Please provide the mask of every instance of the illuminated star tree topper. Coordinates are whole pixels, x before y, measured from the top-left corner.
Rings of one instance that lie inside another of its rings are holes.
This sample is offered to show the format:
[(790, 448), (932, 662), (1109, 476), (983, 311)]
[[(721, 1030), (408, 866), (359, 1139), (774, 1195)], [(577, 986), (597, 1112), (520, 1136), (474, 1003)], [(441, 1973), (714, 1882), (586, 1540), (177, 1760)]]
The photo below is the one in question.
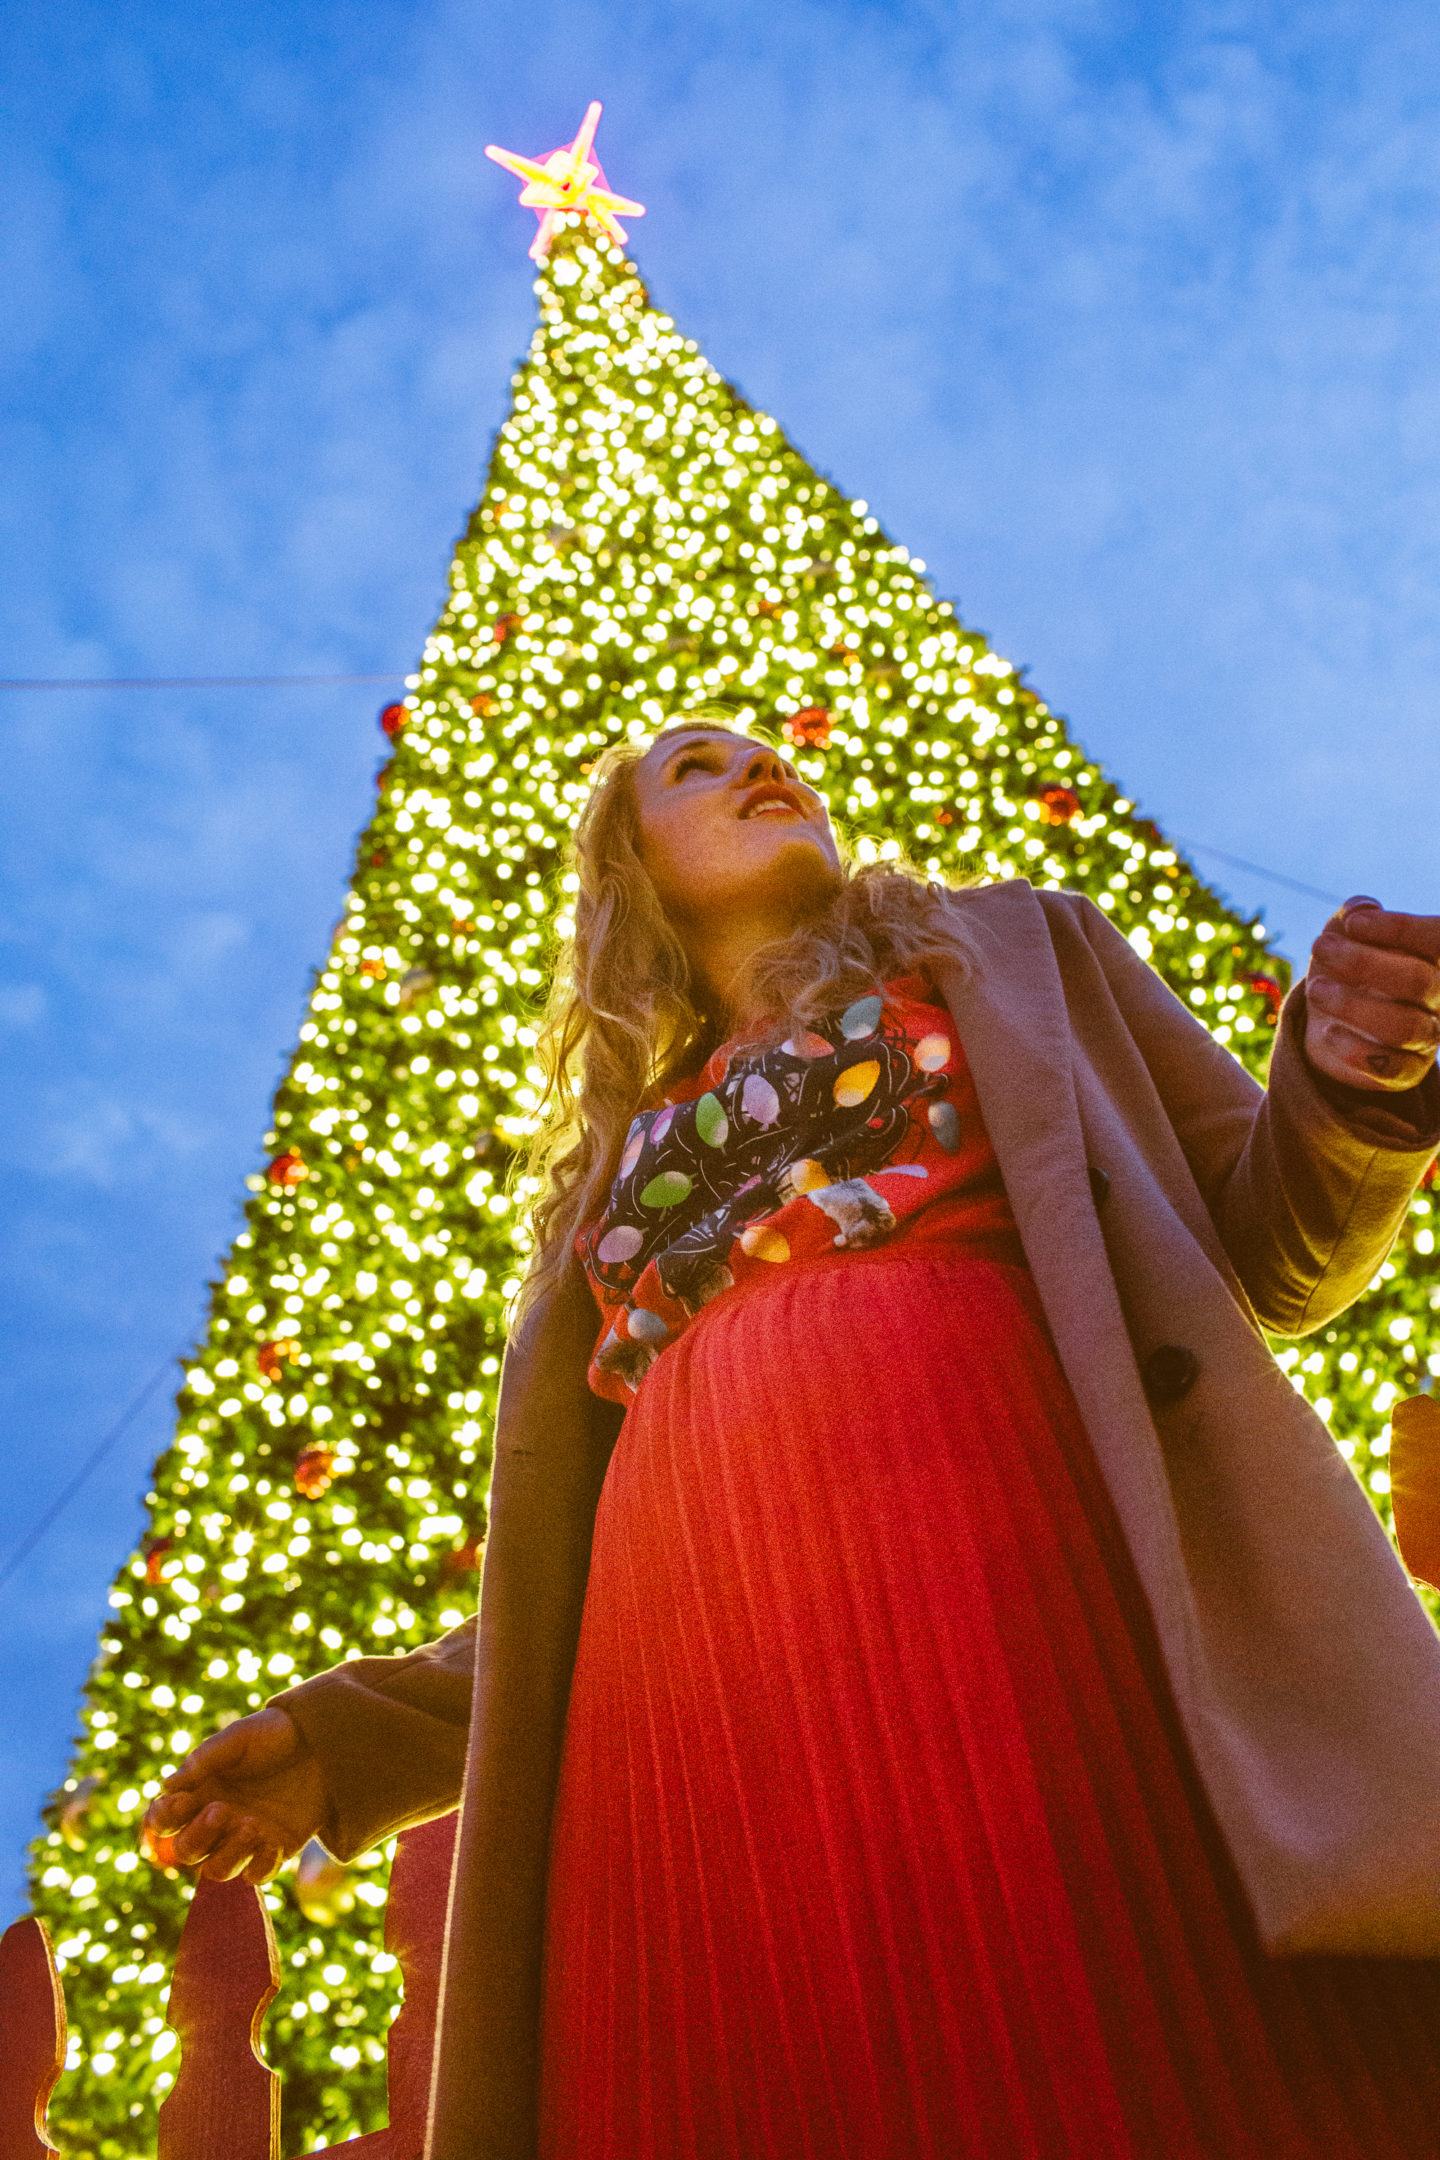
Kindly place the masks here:
[(540, 224), (528, 254), (537, 261), (544, 259), (554, 233), (564, 223), (562, 212), (571, 211), (592, 217), (614, 241), (623, 246), (627, 236), (614, 214), (619, 212), (631, 217), (645, 215), (644, 205), (610, 191), (603, 168), (590, 156), (603, 105), (598, 100), (590, 102), (573, 142), (553, 150), (541, 163), (490, 144), (485, 154), (528, 182), (518, 200), (540, 212)]

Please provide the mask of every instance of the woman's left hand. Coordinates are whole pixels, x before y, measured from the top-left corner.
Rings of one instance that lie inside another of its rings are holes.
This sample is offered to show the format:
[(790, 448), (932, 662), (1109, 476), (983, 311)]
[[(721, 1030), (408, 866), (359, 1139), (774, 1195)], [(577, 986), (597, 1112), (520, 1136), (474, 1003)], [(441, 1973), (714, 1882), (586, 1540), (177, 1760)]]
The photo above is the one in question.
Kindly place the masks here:
[(1378, 1091), (1401, 1091), (1417, 1085), (1434, 1065), (1440, 1043), (1440, 917), (1392, 912), (1365, 896), (1355, 896), (1336, 911), (1315, 942), (1306, 974), (1307, 1025), (1304, 1048), (1310, 1063), (1338, 1083)]

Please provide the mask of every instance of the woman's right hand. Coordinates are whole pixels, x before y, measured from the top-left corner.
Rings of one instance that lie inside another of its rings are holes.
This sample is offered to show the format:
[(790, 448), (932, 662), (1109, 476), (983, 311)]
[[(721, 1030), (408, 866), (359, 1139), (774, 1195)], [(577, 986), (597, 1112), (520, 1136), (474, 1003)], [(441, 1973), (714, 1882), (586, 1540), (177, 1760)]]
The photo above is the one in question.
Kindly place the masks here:
[(317, 1760), (286, 1711), (269, 1705), (226, 1726), (204, 1741), (167, 1777), (144, 1817), (140, 1832), (141, 1851), (156, 1864), (198, 1868), (199, 1877), (225, 1881), (239, 1875), (254, 1885), (265, 1882), (318, 1832), (329, 1799)]

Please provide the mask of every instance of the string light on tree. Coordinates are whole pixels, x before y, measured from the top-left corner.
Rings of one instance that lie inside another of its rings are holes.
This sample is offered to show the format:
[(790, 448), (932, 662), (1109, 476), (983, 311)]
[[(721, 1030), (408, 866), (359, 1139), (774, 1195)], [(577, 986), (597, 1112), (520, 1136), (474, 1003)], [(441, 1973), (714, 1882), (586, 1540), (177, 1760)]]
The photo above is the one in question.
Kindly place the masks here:
[[(314, 1669), (429, 1642), (473, 1613), (486, 1523), (491, 1425), (508, 1302), (527, 1259), (511, 1165), (536, 1111), (535, 1021), (572, 894), (561, 882), (561, 856), (604, 746), (689, 712), (765, 724), (828, 796), (863, 860), (903, 849), (933, 876), (973, 870), (1087, 891), (1223, 1043), (1262, 1076), (1288, 965), (1181, 857), (1007, 660), (964, 623), (863, 500), (847, 498), (721, 376), (651, 298), (606, 221), (623, 208), (592, 157), (594, 105), (574, 142), (521, 176), (551, 190), (535, 240), (537, 329), (417, 667), (380, 716), (388, 760), (245, 1192), (244, 1220), (213, 1280), (204, 1335), (180, 1376), (173, 1439), (153, 1467), (144, 1536), (114, 1582), (70, 1771), (34, 1849), (36, 1907), (50, 1923), (71, 2003), (70, 2065), (52, 2111), (57, 2143), (102, 2160), (140, 2160), (175, 2065), (159, 2052), (169, 1965), (192, 1879), (141, 1863), (134, 1831), (161, 1778), (198, 1739)], [(332, 1878), (316, 1855), (266, 1888), (285, 1980), (266, 2028), (266, 2053), (285, 2079), (283, 2149), (294, 2153), (377, 2128), (398, 1976), (382, 1945), (386, 1851)], [(1320, 1410), (1384, 1520), (1389, 1406), (1440, 1378), (1431, 1285), (1439, 1192), (1430, 1184), (1364, 1304), (1279, 1359)]]

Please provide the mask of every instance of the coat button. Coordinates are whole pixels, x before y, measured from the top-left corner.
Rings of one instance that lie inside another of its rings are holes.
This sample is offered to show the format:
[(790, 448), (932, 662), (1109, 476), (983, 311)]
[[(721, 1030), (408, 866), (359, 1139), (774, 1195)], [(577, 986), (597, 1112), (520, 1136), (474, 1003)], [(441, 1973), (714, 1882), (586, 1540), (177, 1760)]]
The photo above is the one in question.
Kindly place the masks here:
[(1087, 1166), (1090, 1185), (1095, 1206), (1098, 1211), (1104, 1204), (1108, 1196), (1110, 1184), (1109, 1174), (1100, 1166), (1092, 1164)]
[(1191, 1350), (1184, 1346), (1164, 1343), (1148, 1353), (1141, 1367), (1143, 1384), (1148, 1397), (1154, 1403), (1162, 1405), (1178, 1401), (1188, 1392), (1199, 1372), (1199, 1360)]

